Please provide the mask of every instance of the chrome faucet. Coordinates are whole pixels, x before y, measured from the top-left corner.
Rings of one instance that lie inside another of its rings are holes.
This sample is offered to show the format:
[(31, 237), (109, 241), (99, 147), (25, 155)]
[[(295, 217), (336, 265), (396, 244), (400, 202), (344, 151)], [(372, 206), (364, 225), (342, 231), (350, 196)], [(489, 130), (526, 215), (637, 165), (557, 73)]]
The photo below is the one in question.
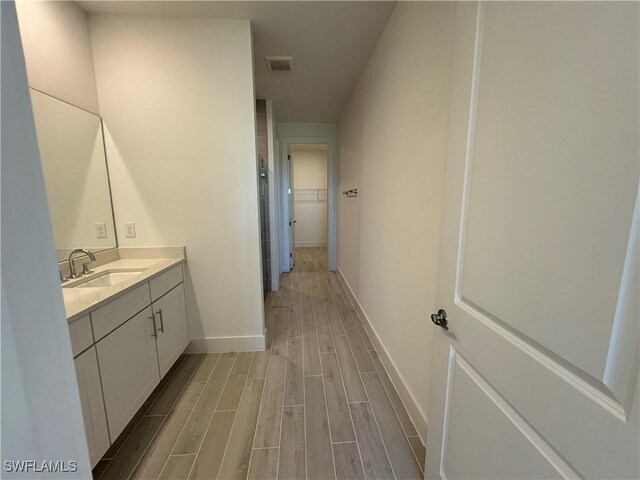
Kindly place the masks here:
[(70, 276), (67, 278), (74, 279), (78, 278), (85, 274), (92, 273), (88, 268), (88, 262), (83, 264), (83, 271), (81, 274), (77, 274), (75, 270), (75, 266), (73, 261), (75, 256), (78, 254), (85, 254), (90, 257), (90, 261), (96, 261), (95, 255), (91, 252), (85, 249), (74, 249), (70, 254), (68, 260), (70, 272)]

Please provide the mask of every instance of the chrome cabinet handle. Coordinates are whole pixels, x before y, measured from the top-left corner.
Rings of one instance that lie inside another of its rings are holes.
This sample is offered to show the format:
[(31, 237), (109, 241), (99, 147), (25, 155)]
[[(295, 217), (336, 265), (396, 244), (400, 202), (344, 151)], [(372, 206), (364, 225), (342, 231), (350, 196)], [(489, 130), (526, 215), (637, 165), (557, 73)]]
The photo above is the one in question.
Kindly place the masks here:
[(152, 313), (149, 319), (151, 319), (153, 324), (153, 333), (154, 334), (150, 335), (156, 339), (158, 338), (156, 322), (155, 317), (156, 316)]
[(431, 317), (432, 322), (436, 325), (439, 326), (445, 330), (449, 330), (448, 325), (447, 315), (445, 310), (440, 308), (437, 314), (432, 314)]
[(164, 324), (163, 320), (162, 309), (159, 309), (157, 313), (159, 315), (160, 321), (160, 327), (159, 329), (161, 333), (164, 333)]

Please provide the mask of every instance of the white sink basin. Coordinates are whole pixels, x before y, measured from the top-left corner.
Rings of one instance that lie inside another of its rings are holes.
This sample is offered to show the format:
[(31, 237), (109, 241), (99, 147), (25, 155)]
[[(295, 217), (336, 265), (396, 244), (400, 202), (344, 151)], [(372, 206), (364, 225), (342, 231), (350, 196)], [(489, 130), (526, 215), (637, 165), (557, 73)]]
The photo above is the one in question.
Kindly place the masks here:
[(142, 273), (145, 270), (131, 270), (123, 271), (111, 270), (109, 271), (101, 272), (91, 277), (87, 277), (87, 279), (82, 279), (72, 284), (65, 285), (66, 288), (102, 288), (116, 285)]

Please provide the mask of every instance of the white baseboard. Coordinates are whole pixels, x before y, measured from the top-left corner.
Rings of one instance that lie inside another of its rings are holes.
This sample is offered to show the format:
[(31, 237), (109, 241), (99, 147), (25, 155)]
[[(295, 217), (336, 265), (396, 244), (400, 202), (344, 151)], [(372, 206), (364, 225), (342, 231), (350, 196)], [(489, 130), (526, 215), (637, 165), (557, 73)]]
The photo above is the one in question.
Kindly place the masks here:
[(295, 246), (296, 248), (315, 247), (324, 247), (328, 246), (326, 241), (322, 242), (308, 241), (296, 241)]
[(369, 336), (379, 357), (407, 412), (424, 444), (426, 443), (427, 421), (426, 416), (418, 404), (416, 399), (407, 386), (402, 375), (391, 358), (356, 296), (339, 268), (337, 271), (339, 280), (340, 280), (346, 288), (352, 302), (357, 309), (359, 314), (363, 320), (363, 325)]
[(223, 337), (212, 337), (192, 339), (185, 352), (190, 354), (203, 353), (237, 352), (250, 351), (261, 351), (265, 350), (265, 335), (257, 336)]

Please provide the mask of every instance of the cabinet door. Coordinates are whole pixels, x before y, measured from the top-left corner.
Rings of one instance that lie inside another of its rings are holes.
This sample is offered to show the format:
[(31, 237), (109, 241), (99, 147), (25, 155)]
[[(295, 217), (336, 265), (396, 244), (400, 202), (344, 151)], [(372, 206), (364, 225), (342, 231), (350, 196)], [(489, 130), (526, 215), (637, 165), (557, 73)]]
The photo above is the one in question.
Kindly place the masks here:
[(107, 450), (110, 444), (102, 392), (95, 347), (92, 347), (74, 359), (84, 424), (91, 464), (93, 468)]
[(102, 380), (106, 410), (111, 437), (115, 439), (122, 431), (151, 393), (159, 382), (159, 376), (155, 337), (151, 316), (151, 308), (147, 307), (101, 340), (96, 345)]
[(158, 358), (161, 378), (163, 377), (185, 349), (189, 341), (188, 336), (185, 300), (183, 284), (182, 283), (154, 302), (152, 305), (156, 320), (156, 325), (158, 333), (157, 342)]

